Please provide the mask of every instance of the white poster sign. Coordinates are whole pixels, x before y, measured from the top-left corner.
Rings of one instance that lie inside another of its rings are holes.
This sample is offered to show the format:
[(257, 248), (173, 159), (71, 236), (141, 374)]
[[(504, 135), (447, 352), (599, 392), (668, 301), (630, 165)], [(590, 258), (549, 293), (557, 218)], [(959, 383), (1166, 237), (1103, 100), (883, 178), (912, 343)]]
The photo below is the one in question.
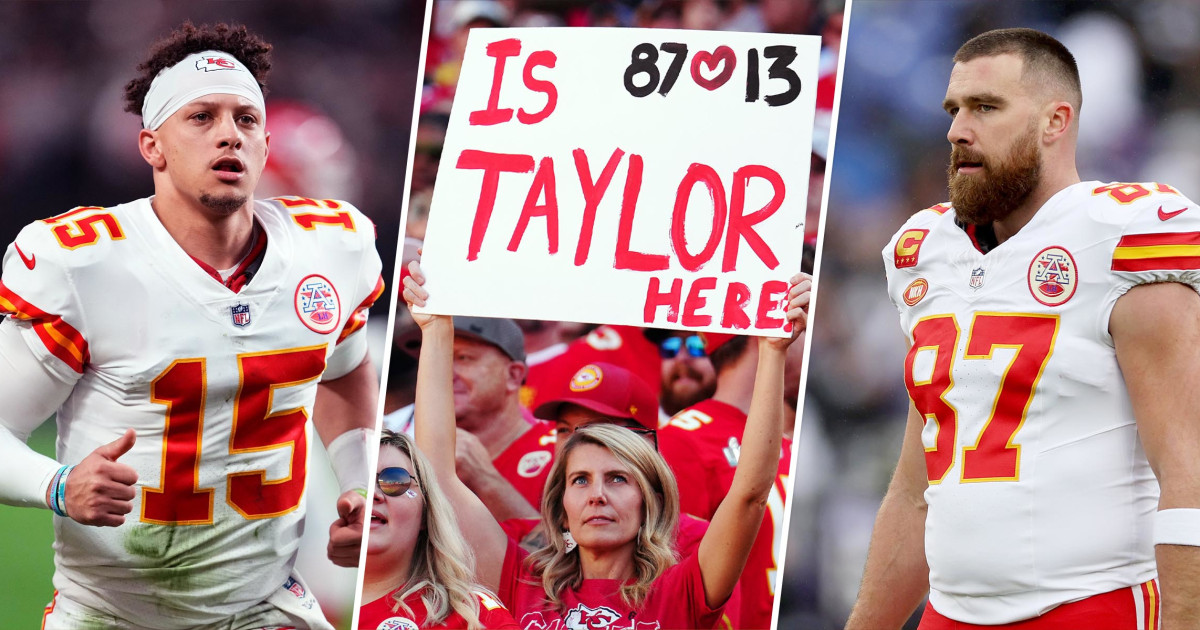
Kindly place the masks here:
[(428, 278), (429, 312), (603, 323), (784, 336), (787, 281), (800, 267), (816, 93), (819, 38), (810, 36), (642, 29), (473, 29), (467, 46), (433, 196), (422, 264)]

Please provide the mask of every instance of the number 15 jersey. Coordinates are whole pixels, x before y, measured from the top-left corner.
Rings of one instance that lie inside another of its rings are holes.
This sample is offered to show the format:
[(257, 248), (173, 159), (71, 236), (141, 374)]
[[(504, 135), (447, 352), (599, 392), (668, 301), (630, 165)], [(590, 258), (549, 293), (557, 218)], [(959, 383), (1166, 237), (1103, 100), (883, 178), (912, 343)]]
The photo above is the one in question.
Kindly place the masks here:
[(925, 425), (922, 433), (929, 481), (925, 542), (933, 606), (951, 619), (974, 624), (1001, 624), (1037, 616), (1059, 604), (1143, 582), (1155, 576), (1151, 526), (1159, 490), (1143, 451), (1107, 324), (1115, 302), (1133, 285), (1171, 280), (1200, 287), (1200, 209), (1168, 185), (1083, 182), (1066, 188), (1050, 199), (1019, 232), (984, 255), (946, 203), (915, 214), (883, 250), (890, 294), (911, 343), (904, 369), (906, 388)]
[(133, 427), (137, 442), (120, 460), (138, 473), (133, 510), (118, 528), (89, 527), (65, 518), (55, 518), (55, 587), (64, 597), (104, 613), (159, 628), (189, 628), (212, 623), (257, 604), (282, 587), (293, 564), (303, 523), (310, 418), (318, 384), (329, 364), (331, 378), (345, 374), (361, 360), (365, 346), (350, 336), (365, 325), (366, 309), (383, 291), (372, 223), (352, 206), (331, 200), (285, 199), (254, 202), (254, 214), (266, 244), (257, 273), (237, 292), (224, 286), (187, 255), (159, 222), (148, 198), (111, 208), (85, 207), (27, 226), (8, 250), (0, 289), (0, 309), (21, 327), (26, 343), (45, 365), (75, 387), (58, 412), (57, 460), (73, 464)]

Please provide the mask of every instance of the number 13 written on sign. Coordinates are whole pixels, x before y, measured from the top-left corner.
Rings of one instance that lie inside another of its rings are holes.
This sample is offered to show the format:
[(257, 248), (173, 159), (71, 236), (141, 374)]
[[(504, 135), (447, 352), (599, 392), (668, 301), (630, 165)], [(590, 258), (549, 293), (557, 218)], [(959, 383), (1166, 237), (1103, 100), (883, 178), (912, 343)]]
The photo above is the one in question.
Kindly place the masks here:
[[(642, 98), (656, 91), (664, 96), (674, 87), (689, 52), (687, 44), (669, 41), (656, 48), (652, 43), (641, 43), (633, 48), (629, 65), (624, 73), (623, 82), (625, 90), (634, 97)], [(694, 53), (690, 66), (691, 79), (701, 87), (712, 92), (730, 80), (737, 63), (737, 56), (729, 46), (720, 45), (711, 52), (703, 50)], [(774, 45), (763, 47), (763, 57), (772, 61), (767, 71), (767, 78), (784, 80), (788, 86), (782, 91), (762, 98), (771, 107), (786, 105), (794, 101), (802, 92), (802, 80), (790, 66), (797, 57), (796, 46)], [(745, 102), (754, 102), (760, 99), (759, 50), (752, 48), (746, 52), (746, 83)], [(663, 75), (657, 65), (660, 51), (674, 56)], [(647, 79), (642, 83), (641, 75), (645, 75)]]

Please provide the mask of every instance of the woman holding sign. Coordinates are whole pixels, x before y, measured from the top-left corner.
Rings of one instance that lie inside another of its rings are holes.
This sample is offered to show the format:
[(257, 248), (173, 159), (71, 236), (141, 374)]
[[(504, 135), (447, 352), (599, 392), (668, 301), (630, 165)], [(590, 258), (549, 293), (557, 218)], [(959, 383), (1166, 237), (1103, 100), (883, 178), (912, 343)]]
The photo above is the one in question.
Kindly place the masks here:
[[(805, 324), (811, 282), (805, 274), (792, 277), (788, 309), (793, 335), (790, 339), (761, 338), (754, 396), (742, 441), (740, 462), (730, 489), (695, 554), (677, 562), (670, 549), (678, 508), (678, 490), (667, 464), (645, 440), (621, 427), (599, 425), (578, 429), (568, 439), (550, 474), (540, 513), (547, 530), (564, 532), (530, 555), (508, 539), (480, 500), (459, 480), (454, 469), (455, 437), (453, 398), (453, 325), (450, 317), (413, 313), (422, 333), (415, 406), (417, 442), (429, 455), (477, 558), (479, 583), (496, 590), (522, 627), (552, 630), (598, 624), (614, 630), (626, 628), (712, 628), (737, 582), (759, 528), (777, 469), (783, 419), (782, 389), (785, 351)], [(404, 280), (404, 296), (410, 305), (424, 306), (428, 296), (419, 264), (411, 263), (412, 275)]]

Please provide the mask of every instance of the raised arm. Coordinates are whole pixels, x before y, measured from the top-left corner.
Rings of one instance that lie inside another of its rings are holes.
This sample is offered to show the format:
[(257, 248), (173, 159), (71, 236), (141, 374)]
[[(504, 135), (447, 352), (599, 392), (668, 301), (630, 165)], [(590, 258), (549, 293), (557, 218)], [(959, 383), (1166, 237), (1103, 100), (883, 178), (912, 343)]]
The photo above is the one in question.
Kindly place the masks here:
[(736, 469), (729, 491), (716, 510), (697, 551), (707, 602), (712, 607), (726, 602), (740, 577), (760, 527), (769, 495), (778, 471), (784, 421), (783, 385), (785, 356), (788, 346), (806, 326), (811, 280), (807, 274), (798, 274), (792, 278), (789, 293), (788, 319), (792, 324), (792, 336), (786, 339), (760, 338), (758, 360), (753, 394)]
[(858, 597), (845, 630), (884, 630), (901, 628), (928, 593), (928, 567), (924, 550), (924, 532), (927, 509), (924, 493), (928, 485), (922, 438), (923, 418), (911, 403), (899, 462), (876, 518), (863, 577)]
[[(1119, 365), (1130, 397), (1143, 447), (1161, 488), (1159, 511), (1155, 523), (1156, 558), (1162, 595), (1162, 628), (1192, 628), (1200, 625), (1200, 510), (1200, 484), (1200, 296), (1191, 288), (1176, 282), (1135, 286), (1116, 302), (1109, 323)], [(1169, 544), (1162, 541), (1171, 540), (1181, 544)]]
[[(464, 535), (475, 554), (477, 580), (482, 585), (498, 593), (508, 538), (484, 504), (458, 477), (455, 466), (456, 440), (456, 424), (453, 399), (453, 349), (454, 335), (453, 320), (448, 316), (432, 315), (413, 312), (413, 319), (422, 329), (422, 342), (419, 357), (414, 413), (416, 442), (434, 466), (438, 480), (454, 508)], [(429, 293), (421, 286), (425, 279), (416, 261), (410, 263), (411, 275), (404, 279), (404, 297), (410, 306), (424, 306)]]

